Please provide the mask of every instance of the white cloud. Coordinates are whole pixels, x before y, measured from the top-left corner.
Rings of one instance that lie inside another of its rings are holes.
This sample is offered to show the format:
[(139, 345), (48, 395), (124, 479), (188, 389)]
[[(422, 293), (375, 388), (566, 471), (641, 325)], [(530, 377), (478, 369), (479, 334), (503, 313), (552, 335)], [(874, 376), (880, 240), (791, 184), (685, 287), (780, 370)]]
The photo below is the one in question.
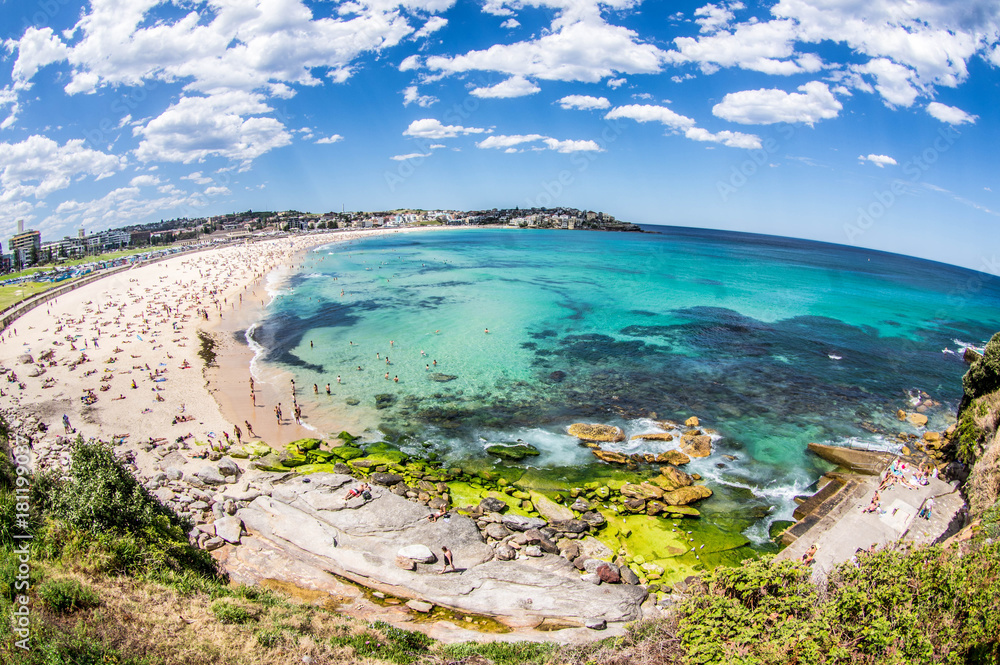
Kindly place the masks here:
[(429, 157), (432, 153), (408, 153), (410, 154), (397, 155), (390, 157), (391, 160), (400, 161), (406, 161), (419, 158), (424, 158)]
[(72, 224), (76, 226), (84, 225), (91, 229), (106, 228), (134, 223), (138, 220), (163, 217), (165, 211), (181, 208), (190, 214), (189, 208), (203, 207), (206, 203), (201, 194), (188, 194), (174, 187), (169, 187), (163, 196), (155, 198), (142, 198), (138, 187), (126, 187), (113, 190), (101, 198), (83, 202), (72, 200), (65, 201), (56, 208), (55, 213), (44, 220), (41, 227), (58, 228)]
[(722, 102), (714, 106), (712, 112), (718, 117), (742, 124), (804, 123), (811, 126), (818, 120), (836, 118), (843, 106), (834, 96), (826, 84), (817, 81), (813, 81), (798, 87), (799, 93), (788, 93), (779, 89), (764, 89), (741, 91), (725, 95)]
[(691, 127), (684, 131), (685, 138), (701, 142), (706, 142), (719, 143), (728, 147), (732, 147), (746, 149), (759, 149), (762, 145), (760, 138), (755, 135), (725, 130), (716, 133), (712, 133), (702, 128), (696, 127)]
[(913, 73), (911, 69), (895, 63), (885, 58), (878, 58), (861, 65), (856, 65), (851, 68), (858, 73), (872, 75), (876, 81), (875, 88), (882, 96), (886, 105), (891, 108), (897, 106), (908, 107), (912, 105), (920, 92), (912, 83)]
[(291, 136), (278, 120), (260, 115), (273, 111), (259, 95), (235, 91), (200, 97), (183, 96), (180, 100), (144, 126), (135, 127), (134, 133), (142, 139), (134, 154), (143, 162), (154, 160), (189, 163), (215, 156), (246, 163), (272, 150), (290, 144)]
[(415, 39), (425, 37), (447, 26), (448, 20), (439, 16), (432, 16), (423, 26), (423, 27), (414, 34)]
[(596, 12), (569, 11), (574, 7), (570, 2), (566, 10), (553, 21), (551, 31), (539, 38), (507, 45), (496, 44), (486, 49), (455, 56), (431, 56), (425, 61), (428, 68), (446, 73), (458, 73), (470, 71), (493, 71), (545, 80), (596, 82), (619, 73), (655, 73), (660, 71), (664, 53), (654, 45), (639, 41), (637, 33), (624, 27), (607, 24)]
[(559, 140), (551, 138), (546, 138), (544, 142), (550, 150), (554, 150), (560, 153), (589, 152), (603, 152), (602, 148), (593, 140)]
[(959, 125), (967, 123), (974, 124), (978, 117), (970, 114), (956, 107), (949, 106), (938, 102), (932, 102), (927, 105), (926, 110), (931, 116), (940, 121), (953, 125)]
[(436, 97), (429, 95), (420, 95), (417, 86), (410, 86), (403, 90), (404, 98), (404, 106), (407, 106), (415, 102), (419, 106), (425, 108), (439, 101)]
[(144, 174), (133, 177), (130, 181), (129, 186), (134, 187), (153, 186), (161, 184), (161, 180), (156, 176), (145, 174)]
[(586, 110), (605, 109), (610, 107), (610, 103), (608, 99), (604, 97), (596, 97), (584, 95), (568, 95), (557, 101), (563, 109), (577, 109)]
[(628, 105), (615, 108), (605, 115), (605, 119), (616, 119), (627, 118), (642, 123), (653, 121), (663, 124), (673, 129), (687, 129), (695, 126), (695, 121), (691, 118), (678, 114), (665, 106), (647, 105)]
[(487, 0), (483, 7), (483, 12), (496, 16), (509, 16), (514, 13), (512, 10), (504, 6), (506, 0)]
[(424, 119), (414, 120), (403, 133), (406, 136), (436, 140), (447, 138), (453, 138), (460, 135), (487, 133), (486, 129), (473, 127), (465, 127), (457, 125), (444, 125), (437, 119), (426, 118)]
[(694, 15), (699, 18), (695, 18), (695, 23), (700, 26), (700, 32), (705, 33), (712, 33), (728, 26), (729, 22), (734, 18), (734, 14), (728, 6), (724, 5), (716, 5), (711, 3), (695, 10)]
[(777, 20), (759, 23), (742, 23), (732, 32), (721, 32), (696, 38), (680, 37), (674, 40), (677, 50), (668, 53), (669, 60), (675, 63), (698, 63), (704, 73), (711, 73), (722, 67), (736, 67), (778, 75), (784, 75), (818, 71), (822, 66), (820, 59), (812, 54), (797, 57), (794, 46), (797, 38), (796, 25), (793, 21)]
[(514, 76), (493, 86), (476, 88), (472, 90), (470, 94), (477, 97), (484, 98), (512, 98), (526, 96), (534, 94), (540, 91), (539, 87), (530, 81), (521, 76)]
[(18, 50), (18, 56), (13, 67), (12, 75), (15, 81), (15, 87), (21, 87), (27, 85), (41, 67), (66, 59), (69, 50), (59, 37), (55, 36), (52, 29), (48, 27), (40, 28), (29, 27), (24, 33), (20, 40), (9, 39), (4, 43), (8, 50)]
[(498, 135), (490, 136), (482, 141), (476, 143), (476, 147), (483, 149), (505, 149), (527, 143), (545, 140), (548, 137), (538, 134), (530, 134), (526, 135)]
[(623, 85), (627, 82), (627, 78), (615, 78), (607, 80), (607, 86), (613, 89), (617, 89)]
[(334, 134), (330, 136), (318, 139), (315, 143), (318, 144), (333, 144), (342, 141), (344, 137), (338, 134)]
[(222, 186), (213, 186), (205, 189), (203, 193), (207, 196), (220, 196), (232, 194), (228, 187)]
[(0, 108), (6, 106), (10, 106), (10, 112), (7, 117), (0, 121), (0, 129), (6, 129), (12, 126), (16, 119), (18, 113), (20, 109), (16, 92), (10, 86), (6, 86), (0, 89)]
[(421, 60), (419, 55), (410, 55), (402, 60), (398, 68), (401, 71), (409, 71), (419, 69), (421, 66)]
[[(560, 140), (538, 134), (529, 134), (525, 135), (501, 135), (491, 136), (475, 144), (480, 149), (501, 149), (509, 153), (520, 152), (517, 147), (524, 144), (541, 142), (550, 150), (566, 154), (583, 151), (596, 152), (603, 152), (602, 148), (593, 140)], [(541, 147), (535, 147), (534, 151)]]
[(213, 182), (213, 178), (203, 175), (201, 171), (196, 171), (191, 173), (186, 176), (181, 176), (181, 179), (190, 180), (195, 183), (201, 185), (209, 184)]
[(631, 119), (641, 123), (652, 122), (658, 122), (666, 126), (673, 132), (682, 133), (686, 138), (701, 142), (719, 143), (728, 147), (745, 148), (758, 148), (762, 145), (758, 136), (739, 132), (723, 131), (713, 133), (698, 127), (693, 119), (675, 112), (665, 106), (649, 105), (628, 105), (615, 108), (605, 115), (605, 119)]
[(31, 198), (40, 200), (82, 178), (91, 176), (98, 180), (108, 177), (121, 170), (127, 163), (127, 159), (87, 148), (82, 139), (72, 139), (61, 145), (45, 136), (33, 135), (18, 143), (0, 143), (0, 208), (13, 201)]
[(870, 154), (866, 156), (859, 155), (858, 159), (862, 162), (866, 161), (874, 164), (880, 168), (882, 168), (887, 165), (898, 165), (895, 159), (886, 155)]
[(511, 29), (515, 29), (521, 25), (516, 19), (510, 18), (501, 23), (501, 28)]

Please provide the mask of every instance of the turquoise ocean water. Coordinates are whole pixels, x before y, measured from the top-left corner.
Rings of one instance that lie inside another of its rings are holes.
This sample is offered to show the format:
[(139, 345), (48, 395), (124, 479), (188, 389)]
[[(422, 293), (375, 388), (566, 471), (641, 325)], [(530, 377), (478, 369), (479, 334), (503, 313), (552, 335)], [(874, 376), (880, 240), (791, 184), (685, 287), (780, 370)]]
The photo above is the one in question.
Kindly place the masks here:
[[(917, 430), (896, 420), (896, 410), (912, 408), (913, 395), (922, 390), (943, 405), (930, 413), (930, 429), (944, 429), (961, 396), (962, 346), (981, 345), (1000, 328), (1000, 280), (954, 267), (895, 255), (791, 239), (669, 227), (645, 227), (656, 233), (628, 234), (534, 230), (465, 229), (393, 234), (324, 247), (311, 252), (302, 269), (281, 282), (262, 320), (247, 333), (258, 352), (257, 374), (279, 369), (293, 373), (299, 386), (320, 385), (320, 396), (303, 395), (311, 426), (325, 434), (339, 429), (337, 415), (346, 412), (391, 439), (451, 461), (488, 460), (486, 445), (523, 439), (542, 451), (530, 464), (549, 484), (576, 483), (601, 464), (564, 429), (578, 421), (618, 424), (630, 434), (657, 430), (654, 420), (697, 417), (719, 433), (713, 456), (692, 462), (685, 470), (701, 473), (717, 495), (703, 504), (707, 520), (740, 514), (729, 526), (761, 544), (772, 520), (790, 518), (794, 495), (804, 493), (829, 466), (805, 451), (809, 441), (893, 447), (889, 434)], [(674, 444), (636, 441), (608, 447), (627, 452), (661, 452)]]

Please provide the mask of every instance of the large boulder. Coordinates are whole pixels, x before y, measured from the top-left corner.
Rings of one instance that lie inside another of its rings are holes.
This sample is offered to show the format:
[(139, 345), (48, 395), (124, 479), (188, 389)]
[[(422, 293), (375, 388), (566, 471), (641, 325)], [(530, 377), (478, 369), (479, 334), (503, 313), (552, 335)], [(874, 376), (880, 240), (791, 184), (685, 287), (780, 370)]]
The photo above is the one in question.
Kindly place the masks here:
[(389, 487), (397, 484), (403, 482), (404, 478), (400, 475), (392, 473), (387, 473), (377, 472), (372, 474), (370, 478), (372, 483), (383, 486)]
[(603, 562), (596, 568), (595, 572), (603, 583), (616, 584), (621, 583), (621, 578), (618, 567), (613, 564)]
[(683, 436), (681, 440), (681, 451), (691, 457), (708, 457), (711, 453), (711, 437), (707, 435), (701, 434), (702, 435)]
[(233, 516), (229, 516), (216, 520), (214, 523), (216, 535), (226, 541), (232, 544), (239, 544), (242, 533), (243, 524), (239, 517)]
[(592, 424), (576, 423), (569, 426), (568, 430), (569, 434), (585, 441), (604, 442), (617, 442), (624, 441), (626, 437), (625, 432), (620, 428), (615, 426), (600, 424)]
[(711, 489), (701, 485), (690, 485), (692, 486), (683, 487), (663, 495), (662, 500), (665, 504), (672, 506), (680, 506), (689, 504), (702, 499), (710, 497), (713, 493)]
[(426, 545), (420, 544), (412, 544), (400, 548), (397, 553), (397, 557), (410, 560), (417, 563), (432, 564), (437, 560), (436, 556)]
[(575, 514), (570, 509), (557, 503), (545, 496), (536, 492), (530, 492), (530, 499), (535, 509), (541, 517), (550, 522), (555, 521), (573, 519)]
[(920, 413), (911, 413), (907, 415), (910, 423), (917, 427), (923, 427), (927, 425), (928, 420), (927, 416)]
[(586, 521), (574, 519), (553, 521), (550, 526), (558, 532), (579, 534), (587, 532), (589, 529), (589, 525)]
[(485, 513), (500, 513), (507, 509), (507, 504), (503, 501), (494, 497), (484, 497), (479, 504), (479, 508)]
[(648, 433), (638, 434), (631, 437), (632, 440), (659, 441), (672, 441), (674, 438), (673, 434), (664, 432), (665, 433)]
[(591, 527), (595, 529), (602, 527), (607, 523), (605, 518), (600, 512), (595, 510), (596, 511), (591, 511), (585, 512), (581, 515), (580, 520), (586, 523)]
[(661, 467), (661, 475), (651, 480), (652, 483), (662, 488), (666, 491), (670, 491), (693, 484), (693, 480), (690, 475), (682, 471), (671, 465), (666, 465)]
[(507, 514), (502, 517), (502, 524), (509, 529), (513, 531), (523, 532), (532, 529), (540, 529), (546, 526), (546, 521), (538, 518), (527, 517), (511, 514)]
[(658, 499), (662, 497), (664, 493), (663, 489), (647, 482), (639, 484), (625, 483), (620, 490), (622, 495), (627, 497), (645, 500)]
[(670, 450), (656, 455), (655, 460), (656, 463), (664, 463), (678, 466), (686, 464), (690, 462), (690, 457), (679, 450)]
[(214, 467), (206, 466), (195, 472), (194, 476), (207, 485), (222, 485), (228, 482), (226, 478)]
[(629, 460), (628, 456), (618, 452), (606, 451), (599, 449), (592, 449), (592, 453), (599, 459), (606, 462), (620, 464), (626, 464)]
[(537, 448), (528, 444), (498, 444), (489, 446), (485, 449), (487, 454), (498, 457), (505, 460), (518, 461), (531, 456), (538, 456), (540, 453)]
[(217, 467), (221, 475), (231, 477), (240, 475), (240, 469), (236, 462), (230, 456), (225, 456), (218, 463)]

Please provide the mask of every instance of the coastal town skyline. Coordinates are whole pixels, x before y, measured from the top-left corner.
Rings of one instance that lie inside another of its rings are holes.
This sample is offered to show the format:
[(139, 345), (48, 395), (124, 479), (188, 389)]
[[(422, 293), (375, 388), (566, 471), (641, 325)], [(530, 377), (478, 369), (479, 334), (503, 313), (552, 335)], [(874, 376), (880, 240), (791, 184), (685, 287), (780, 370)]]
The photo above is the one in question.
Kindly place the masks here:
[(0, 237), (11, 237), (19, 220), (49, 239), (182, 217), (211, 217), (234, 210), (333, 210), (575, 208), (608, 211), (624, 221), (788, 236), (900, 253), (999, 274), (1000, 262), (988, 240), (997, 236), (995, 107), (1000, 46), (1000, 9), (990, 2), (837, 3), (815, 1), (684, 3), (667, 8), (627, 1), (555, 0), (474, 3), (436, 0), (319, 4), (294, 0), (190, 3), (52, 1), (5, 3), (0, 96)]

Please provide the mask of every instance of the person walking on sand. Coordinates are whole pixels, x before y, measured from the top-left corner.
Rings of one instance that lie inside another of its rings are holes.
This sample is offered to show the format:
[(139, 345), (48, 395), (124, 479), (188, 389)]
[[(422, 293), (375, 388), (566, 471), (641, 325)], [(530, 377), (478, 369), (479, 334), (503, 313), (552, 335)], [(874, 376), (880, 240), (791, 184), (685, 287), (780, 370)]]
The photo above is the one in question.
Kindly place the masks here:
[(248, 435), (252, 437), (256, 437), (256, 435), (253, 431), (253, 429), (251, 425), (248, 420), (245, 420), (245, 425), (247, 429)]
[(63, 414), (62, 420), (64, 427), (65, 433), (68, 434), (71, 432), (70, 420), (67, 414)]
[(277, 422), (280, 426), (281, 423), (282, 415), (281, 405), (279, 402), (278, 404), (275, 408), (275, 413), (277, 421)]
[(233, 426), (234, 430), (234, 433), (238, 443), (242, 443), (242, 432), (238, 425), (234, 424)]
[(338, 374), (336, 380), (338, 384), (341, 384), (341, 376), (339, 375)]
[(443, 569), (438, 574), (443, 574), (448, 571), (449, 566), (453, 572), (457, 572), (453, 559), (453, 554), (449, 548), (442, 546)]

